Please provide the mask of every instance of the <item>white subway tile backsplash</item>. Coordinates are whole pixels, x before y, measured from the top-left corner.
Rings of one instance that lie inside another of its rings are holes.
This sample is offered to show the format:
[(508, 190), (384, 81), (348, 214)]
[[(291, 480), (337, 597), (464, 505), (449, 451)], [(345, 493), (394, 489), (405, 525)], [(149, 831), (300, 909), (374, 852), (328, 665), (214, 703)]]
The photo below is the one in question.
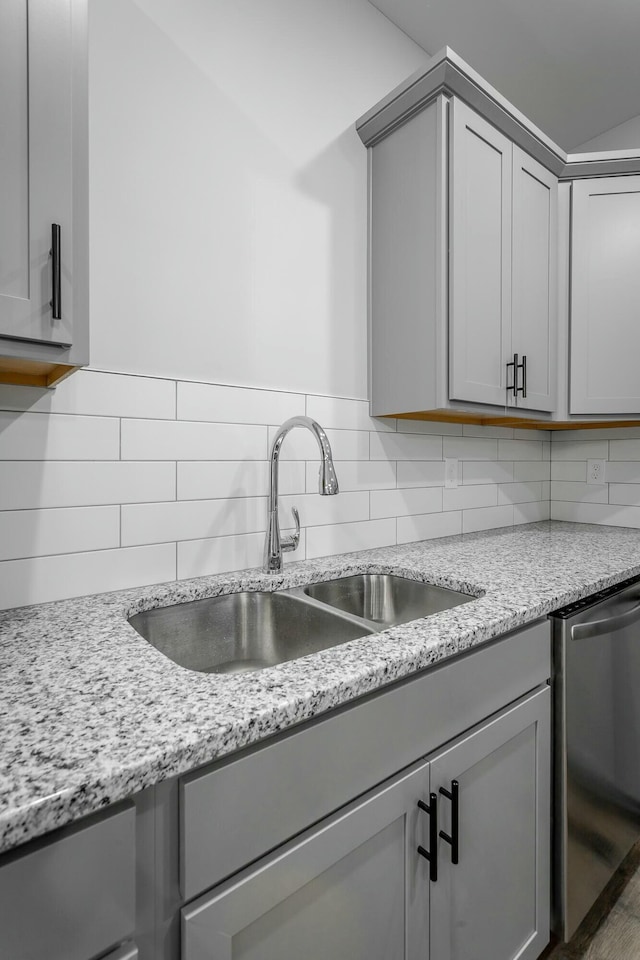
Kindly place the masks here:
[(496, 484), (462, 485), (456, 489), (443, 489), (443, 511), (460, 510), (478, 507), (495, 506), (498, 502), (498, 488)]
[[(557, 441), (552, 443), (553, 448), (552, 457), (553, 461), (564, 460), (568, 460), (572, 461), (581, 460), (585, 461), (590, 458), (605, 459), (609, 459), (609, 443), (605, 440), (574, 440), (570, 441)], [(632, 457), (620, 457), (617, 459), (635, 459)]]
[(301, 525), (305, 527), (364, 520), (369, 519), (369, 492), (347, 492), (334, 496), (321, 496), (317, 494), (309, 494), (279, 497), (281, 523), (283, 527), (294, 526), (291, 517), (291, 508), (296, 507), (299, 512)]
[(577, 481), (586, 482), (586, 460), (570, 461), (572, 460), (561, 461), (551, 460), (551, 481)]
[[(391, 434), (371, 434), (370, 435), (370, 455), (372, 460), (442, 460), (443, 437), (419, 434), (403, 434), (399, 433)], [(444, 438), (445, 442), (450, 438)]]
[(640, 483), (608, 483), (609, 495), (609, 504), (636, 506), (640, 504)]
[(119, 458), (120, 426), (118, 419), (79, 416), (0, 412), (0, 460), (111, 460)]
[(513, 464), (508, 460), (467, 460), (462, 462), (462, 482), (466, 485), (476, 483), (509, 483), (513, 478)]
[(119, 546), (120, 531), (119, 527), (120, 511), (119, 506), (100, 506), (29, 510), (13, 510), (0, 512), (0, 560), (18, 559), (55, 554), (107, 549)]
[(586, 481), (551, 481), (551, 499), (578, 502), (608, 503), (608, 488), (607, 484), (599, 484), (591, 485), (586, 483)]
[(550, 504), (548, 500), (543, 501), (515, 504), (513, 509), (514, 511), (513, 521), (514, 525), (549, 520), (550, 516)]
[[(0, 538), (0, 561), (9, 585), (0, 602), (17, 604), (133, 585), (228, 571), (261, 564), (266, 519), (270, 447), (279, 425), (293, 415), (306, 413), (327, 429), (341, 489), (339, 497), (317, 496), (319, 453), (315, 439), (307, 430), (295, 429), (284, 439), (278, 468), (282, 530), (291, 530), (291, 506), (299, 507), (302, 525), (300, 546), (286, 561), (476, 530), (548, 516), (550, 464), (542, 459), (550, 445), (545, 432), (521, 436), (510, 428), (371, 418), (367, 401), (84, 370), (52, 391), (0, 387)], [(458, 458), (461, 487), (444, 490), (444, 456)], [(51, 575), (54, 561), (65, 576)], [(512, 505), (512, 501), (539, 496), (537, 500)]]
[[(177, 544), (177, 580), (186, 579), (254, 567), (261, 566), (263, 559), (265, 536), (263, 532), (234, 536), (186, 541)], [(302, 529), (299, 546), (296, 550), (284, 553), (284, 564), (305, 558), (305, 531)]]
[(395, 545), (396, 541), (396, 519), (383, 519), (340, 524), (318, 527), (307, 528), (306, 557), (310, 559), (345, 552), (349, 552), (383, 546)]
[(539, 481), (529, 481), (527, 482), (517, 482), (501, 484), (498, 489), (498, 504), (512, 504), (535, 501), (540, 501), (542, 498), (542, 483)]
[(542, 460), (540, 461), (530, 461), (525, 460), (513, 462), (514, 469), (513, 478), (516, 482), (541, 481), (548, 481), (550, 478), (550, 462)]
[[(481, 460), (496, 461), (498, 457), (498, 440), (467, 437), (453, 438), (445, 437), (443, 445), (443, 457), (448, 458), (456, 458), (460, 460)], [(512, 459), (503, 456), (499, 459)]]
[(13, 560), (0, 563), (0, 609), (86, 595), (176, 580), (176, 549), (174, 543), (159, 545), (68, 554), (21, 560)]
[[(609, 444), (609, 458), (613, 461), (640, 461), (640, 438), (633, 438), (629, 439), (621, 439), (611, 440)], [(594, 457), (599, 455), (593, 454)], [(606, 460), (606, 453), (604, 457)]]
[[(374, 435), (364, 431), (327, 429), (326, 432), (331, 448), (334, 461), (347, 460), (369, 460), (369, 437)], [(320, 455), (318, 443), (310, 431), (305, 429), (295, 428), (284, 439), (280, 454), (280, 460), (307, 460), (319, 462)], [(270, 426), (268, 431), (269, 441), (269, 454), (278, 426)]]
[(391, 432), (396, 431), (396, 420), (387, 418), (372, 418), (369, 414), (369, 401), (308, 395), (306, 405), (306, 412), (308, 416), (319, 422), (324, 429), (340, 429)]
[(519, 460), (526, 461), (543, 460), (543, 442), (538, 440), (517, 440), (500, 440), (498, 444), (498, 459), (518, 461)]
[(183, 421), (122, 420), (122, 422), (122, 459), (127, 460), (265, 460), (267, 456), (267, 426)]
[(177, 417), (182, 420), (201, 421), (210, 421), (220, 423), (272, 424), (279, 426), (290, 417), (305, 414), (305, 396), (301, 394), (192, 382), (179, 381), (177, 385)]
[[(396, 488), (396, 465), (393, 461), (362, 461), (334, 461), (337, 476), (341, 493), (351, 491)], [(306, 492), (311, 493), (318, 493), (319, 481), (319, 461), (306, 461)], [(281, 469), (289, 464), (285, 462), (281, 464)]]
[(550, 442), (550, 431), (534, 429), (515, 428), (513, 432), (513, 439), (520, 440), (531, 441), (538, 440), (546, 442)]
[(551, 501), (551, 518), (557, 520), (564, 520), (576, 522), (601, 524), (619, 526), (640, 527), (640, 506), (622, 506), (594, 503), (576, 503), (565, 501)]
[(397, 518), (397, 540), (399, 544), (458, 534), (462, 533), (462, 514), (459, 510), (449, 512), (403, 517)]
[(0, 409), (59, 414), (74, 414), (91, 416), (174, 419), (176, 415), (176, 383), (170, 380), (86, 370), (81, 370), (59, 383), (54, 389), (0, 385)]
[(162, 503), (122, 505), (122, 546), (128, 546), (224, 536), (264, 530), (266, 525), (267, 497), (259, 498), (244, 497), (236, 499), (202, 500), (185, 500)]
[(370, 495), (371, 499), (371, 519), (405, 516), (415, 514), (423, 514), (442, 510), (442, 488), (433, 487), (421, 488), (415, 488), (411, 487), (397, 490), (379, 491), (372, 491)]
[[(241, 497), (266, 497), (268, 492), (269, 476), (269, 462), (260, 460), (222, 461), (183, 461), (177, 463), (177, 499), (182, 500), (190, 500), (233, 499)], [(297, 461), (284, 461), (279, 464), (279, 489), (281, 494), (305, 493), (305, 463)]]
[(45, 461), (5, 461), (0, 468), (0, 509), (11, 510), (160, 501), (176, 499), (176, 466), (174, 462), (96, 461)]
[[(606, 472), (605, 474), (607, 482), (634, 483), (640, 483), (640, 461), (609, 461), (606, 465)], [(586, 464), (581, 464), (581, 467), (586, 467)]]
[(397, 484), (398, 488), (409, 487), (443, 486), (444, 482), (444, 460), (437, 461), (397, 461)]
[(514, 508), (512, 505), (503, 505), (499, 506), (479, 508), (475, 509), (468, 509), (463, 511), (463, 533), (477, 532), (483, 530), (512, 525), (513, 524)]

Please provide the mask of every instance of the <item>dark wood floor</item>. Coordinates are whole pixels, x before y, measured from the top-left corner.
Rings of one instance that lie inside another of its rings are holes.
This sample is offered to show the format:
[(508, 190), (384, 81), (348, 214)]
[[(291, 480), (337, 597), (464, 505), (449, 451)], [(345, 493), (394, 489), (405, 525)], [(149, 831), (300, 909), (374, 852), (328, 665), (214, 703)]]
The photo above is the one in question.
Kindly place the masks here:
[(550, 947), (539, 960), (551, 960), (640, 960), (640, 844), (636, 844), (579, 928), (570, 942)]

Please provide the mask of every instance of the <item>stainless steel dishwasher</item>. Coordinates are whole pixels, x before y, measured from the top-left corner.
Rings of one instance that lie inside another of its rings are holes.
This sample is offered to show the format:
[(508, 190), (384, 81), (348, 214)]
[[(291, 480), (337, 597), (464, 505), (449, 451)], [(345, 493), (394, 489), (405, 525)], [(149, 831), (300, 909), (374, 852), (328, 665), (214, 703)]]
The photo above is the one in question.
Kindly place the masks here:
[(640, 838), (640, 577), (634, 577), (551, 614), (554, 669), (553, 692), (554, 725), (553, 930), (563, 941), (570, 938), (634, 843)]

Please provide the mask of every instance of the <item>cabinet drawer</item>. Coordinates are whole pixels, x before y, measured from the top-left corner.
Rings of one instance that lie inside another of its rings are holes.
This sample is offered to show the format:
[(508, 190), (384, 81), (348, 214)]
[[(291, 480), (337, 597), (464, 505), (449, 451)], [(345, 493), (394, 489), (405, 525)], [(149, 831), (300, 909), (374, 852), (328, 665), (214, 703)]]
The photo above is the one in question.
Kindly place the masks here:
[(182, 892), (186, 900), (209, 888), (289, 838), (531, 690), (550, 676), (550, 634), (547, 620), (518, 631), (343, 708), (219, 764), (209, 772), (192, 774), (182, 779), (180, 787), (180, 871)]
[[(66, 828), (55, 832), (53, 838), (31, 843), (24, 851), (11, 852), (0, 860), (0, 960), (85, 960), (132, 936), (135, 926), (135, 811), (131, 804), (87, 826)], [(123, 955), (126, 960), (135, 955), (135, 948), (127, 947)]]

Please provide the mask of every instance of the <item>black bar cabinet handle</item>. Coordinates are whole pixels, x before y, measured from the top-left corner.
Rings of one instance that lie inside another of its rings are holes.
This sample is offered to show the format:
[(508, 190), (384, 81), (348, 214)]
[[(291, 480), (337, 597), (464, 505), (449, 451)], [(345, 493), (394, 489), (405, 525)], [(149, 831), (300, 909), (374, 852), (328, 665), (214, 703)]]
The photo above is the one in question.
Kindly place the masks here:
[(451, 846), (451, 860), (452, 864), (457, 865), (459, 861), (459, 782), (452, 779), (450, 791), (443, 787), (439, 787), (439, 792), (451, 802), (451, 835), (448, 834), (441, 830), (438, 835)]
[[(517, 398), (518, 392), (518, 387), (517, 383), (518, 379), (518, 371), (519, 367), (518, 362), (518, 353), (513, 353), (513, 361), (506, 363), (507, 371), (513, 366), (513, 383), (511, 386), (507, 385), (506, 389), (507, 393), (512, 390), (514, 398)], [(507, 378), (508, 380), (508, 373)]]
[(61, 319), (61, 228), (59, 224), (51, 223), (51, 248), (50, 252), (52, 263), (52, 297), (50, 304), (52, 311), (52, 317), (55, 321)]
[(431, 791), (429, 798), (430, 801), (428, 805), (421, 800), (417, 802), (418, 807), (423, 811), (429, 815), (429, 842), (430, 850), (428, 851), (420, 845), (417, 848), (417, 852), (427, 860), (430, 866), (429, 873), (430, 881), (436, 882), (438, 878), (437, 867), (437, 847), (438, 833), (437, 810), (437, 795)]
[(527, 356), (523, 354), (521, 368), (522, 366), (522, 385), (521, 392), (524, 399), (527, 395)]

